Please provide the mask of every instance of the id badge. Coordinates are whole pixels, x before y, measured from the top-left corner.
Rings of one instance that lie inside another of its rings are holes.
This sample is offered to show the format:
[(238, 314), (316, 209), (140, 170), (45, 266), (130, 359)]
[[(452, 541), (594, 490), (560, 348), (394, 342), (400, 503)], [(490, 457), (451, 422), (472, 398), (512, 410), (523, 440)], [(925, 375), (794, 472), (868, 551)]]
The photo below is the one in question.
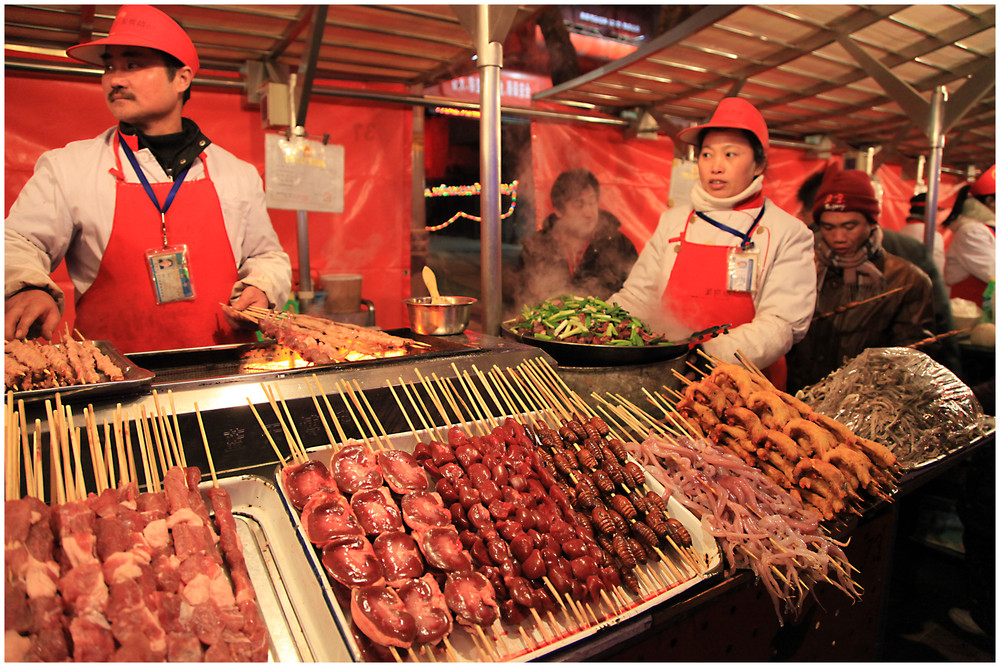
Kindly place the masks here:
[(755, 292), (758, 286), (759, 254), (756, 250), (743, 250), (737, 247), (729, 249), (727, 268), (727, 287), (728, 291), (745, 292)]
[(147, 265), (158, 304), (195, 299), (195, 293), (190, 274), (188, 249), (185, 243), (160, 249), (147, 250), (145, 254)]

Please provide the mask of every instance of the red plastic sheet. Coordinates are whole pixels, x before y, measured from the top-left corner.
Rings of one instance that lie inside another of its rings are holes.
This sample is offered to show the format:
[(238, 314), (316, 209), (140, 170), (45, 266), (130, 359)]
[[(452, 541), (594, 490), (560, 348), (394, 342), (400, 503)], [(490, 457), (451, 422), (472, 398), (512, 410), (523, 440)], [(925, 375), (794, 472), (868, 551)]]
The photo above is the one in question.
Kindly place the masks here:
[[(330, 143), (345, 146), (344, 213), (309, 213), (310, 270), (316, 289), (321, 273), (359, 273), (363, 275), (363, 297), (375, 302), (378, 326), (385, 328), (408, 326), (403, 300), (409, 295), (412, 110), (397, 106), (376, 107), (333, 101), (314, 95), (308, 111), (307, 132), (318, 135), (328, 133)], [(98, 81), (6, 73), (5, 82), (5, 215), (32, 171), (35, 162), (42, 151), (63, 146), (70, 141), (94, 137), (115, 123), (104, 103)], [(264, 134), (258, 109), (244, 107), (242, 93), (195, 88), (185, 111), (214, 142), (255, 165), (262, 175), (264, 170)], [(271, 209), (271, 218), (282, 244), (291, 259), (294, 276), (298, 274), (298, 250), (296, 212)], [(69, 295), (73, 289), (62, 266), (54, 276)]]

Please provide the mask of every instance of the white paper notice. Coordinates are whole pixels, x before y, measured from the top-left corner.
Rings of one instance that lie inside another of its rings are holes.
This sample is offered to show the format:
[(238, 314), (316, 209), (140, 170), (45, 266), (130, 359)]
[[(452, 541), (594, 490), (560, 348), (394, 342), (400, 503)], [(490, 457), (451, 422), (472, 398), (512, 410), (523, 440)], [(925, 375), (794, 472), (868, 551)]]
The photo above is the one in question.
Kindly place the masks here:
[(337, 213), (343, 212), (344, 168), (344, 147), (337, 145), (325, 145), (321, 142), (296, 136), (287, 139), (281, 134), (267, 133), (265, 137), (265, 189), (268, 208)]

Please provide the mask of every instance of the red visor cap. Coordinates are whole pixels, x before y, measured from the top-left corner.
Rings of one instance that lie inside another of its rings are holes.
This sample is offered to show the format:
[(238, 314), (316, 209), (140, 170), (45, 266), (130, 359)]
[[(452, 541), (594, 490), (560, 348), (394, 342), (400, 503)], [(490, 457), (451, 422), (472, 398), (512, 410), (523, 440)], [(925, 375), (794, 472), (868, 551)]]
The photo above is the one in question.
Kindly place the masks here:
[(196, 73), (200, 65), (197, 52), (190, 38), (180, 26), (163, 11), (148, 5), (124, 5), (118, 12), (107, 37), (90, 42), (73, 46), (67, 49), (67, 56), (82, 62), (98, 65), (104, 65), (101, 57), (109, 45), (148, 47), (165, 52), (175, 57)]
[(970, 188), (969, 192), (976, 196), (980, 196), (995, 195), (996, 188), (995, 183), (996, 178), (995, 173), (995, 165), (993, 165), (973, 182)]
[(678, 138), (686, 143), (697, 146), (699, 133), (704, 129), (719, 128), (744, 129), (755, 135), (762, 145), (765, 151), (769, 150), (769, 133), (765, 122), (759, 111), (751, 104), (742, 98), (728, 97), (720, 102), (708, 123), (683, 129), (678, 134)]

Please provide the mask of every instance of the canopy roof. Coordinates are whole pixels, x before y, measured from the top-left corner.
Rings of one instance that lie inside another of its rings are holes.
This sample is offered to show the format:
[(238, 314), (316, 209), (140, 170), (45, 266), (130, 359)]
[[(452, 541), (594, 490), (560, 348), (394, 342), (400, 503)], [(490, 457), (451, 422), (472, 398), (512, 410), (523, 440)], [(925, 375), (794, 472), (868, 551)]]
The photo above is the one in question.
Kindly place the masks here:
[[(716, 5), (694, 6), (690, 17), (631, 54), (535, 95), (536, 100), (549, 102), (574, 113), (608, 114), (631, 118), (651, 116), (665, 134), (707, 119), (718, 101), (729, 94), (744, 97), (761, 109), (774, 138), (840, 150), (876, 147), (881, 158), (915, 159), (930, 154), (930, 125), (937, 117), (945, 137), (943, 165), (951, 169), (986, 168), (995, 161), (995, 5)], [(405, 84), (415, 90), (476, 71), (474, 42), (451, 5), (172, 5), (166, 10), (188, 30), (198, 49), (203, 69), (250, 84), (247, 63), (256, 62), (271, 72), (285, 68), (307, 74), (309, 78)], [(18, 70), (44, 61), (48, 68), (69, 45), (106, 35), (119, 5), (6, 5), (5, 20), (6, 67)], [(546, 6), (510, 6), (512, 30), (522, 30)], [(948, 101), (932, 108), (931, 97), (942, 87)]]

